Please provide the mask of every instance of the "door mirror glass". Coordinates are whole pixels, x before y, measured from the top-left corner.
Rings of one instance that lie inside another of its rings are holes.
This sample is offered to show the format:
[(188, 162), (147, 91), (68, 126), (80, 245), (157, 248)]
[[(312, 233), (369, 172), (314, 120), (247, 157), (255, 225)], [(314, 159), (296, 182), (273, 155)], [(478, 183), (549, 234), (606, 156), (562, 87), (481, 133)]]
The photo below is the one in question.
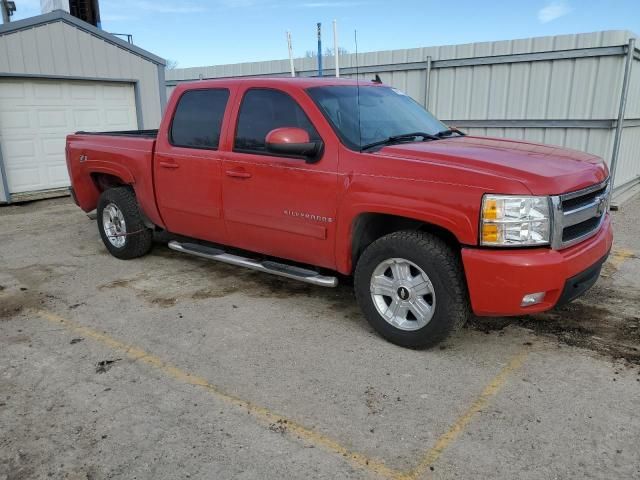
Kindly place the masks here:
[(270, 131), (265, 138), (265, 143), (268, 151), (277, 154), (282, 155), (301, 156), (306, 158), (309, 163), (313, 162), (318, 156), (322, 149), (322, 141), (311, 141), (308, 132), (302, 128), (292, 127), (282, 127)]

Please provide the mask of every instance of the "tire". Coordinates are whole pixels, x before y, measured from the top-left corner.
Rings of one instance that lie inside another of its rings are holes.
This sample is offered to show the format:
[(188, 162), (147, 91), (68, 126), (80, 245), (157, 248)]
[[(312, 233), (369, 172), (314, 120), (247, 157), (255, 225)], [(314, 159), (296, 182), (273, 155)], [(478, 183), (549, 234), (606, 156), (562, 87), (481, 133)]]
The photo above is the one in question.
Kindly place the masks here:
[(132, 189), (128, 187), (116, 187), (104, 191), (99, 198), (97, 210), (97, 222), (100, 235), (108, 251), (115, 257), (121, 259), (131, 259), (143, 256), (151, 250), (153, 238), (153, 231), (145, 225)]
[(397, 345), (412, 348), (426, 348), (436, 345), (464, 325), (470, 315), (470, 307), (464, 274), (459, 255), (441, 239), (427, 233), (415, 231), (400, 231), (382, 237), (367, 247), (357, 262), (354, 282), (356, 298), (368, 322), (384, 338)]

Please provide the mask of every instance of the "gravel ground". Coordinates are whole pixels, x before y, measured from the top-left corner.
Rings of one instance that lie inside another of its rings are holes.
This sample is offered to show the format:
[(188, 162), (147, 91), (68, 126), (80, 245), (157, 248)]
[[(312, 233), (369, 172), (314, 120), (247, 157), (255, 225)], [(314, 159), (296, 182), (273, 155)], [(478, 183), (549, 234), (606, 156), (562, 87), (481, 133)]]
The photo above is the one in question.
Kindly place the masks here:
[(640, 221), (640, 196), (614, 214), (616, 237), (614, 250), (597, 285), (581, 299), (557, 311), (528, 317), (476, 319), (441, 347), (426, 351), (403, 350), (377, 337), (359, 313), (348, 285), (325, 289), (182, 255), (159, 243), (149, 256), (124, 263), (108, 255), (94, 224), (66, 198), (0, 208), (0, 480), (42, 478), (78, 479), (273, 478), (439, 478), (537, 479), (542, 478), (640, 478)]

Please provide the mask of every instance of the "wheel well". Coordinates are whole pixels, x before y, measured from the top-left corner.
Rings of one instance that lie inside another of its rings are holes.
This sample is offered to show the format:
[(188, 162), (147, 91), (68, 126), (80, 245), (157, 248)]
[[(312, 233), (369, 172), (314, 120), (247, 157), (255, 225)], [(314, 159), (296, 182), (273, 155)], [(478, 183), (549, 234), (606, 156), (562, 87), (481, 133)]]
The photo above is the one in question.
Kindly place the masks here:
[(97, 189), (101, 193), (110, 188), (127, 185), (123, 180), (116, 176), (104, 173), (95, 172), (91, 173), (91, 177)]
[[(101, 193), (111, 188), (118, 187), (129, 187), (137, 201), (136, 193), (130, 184), (127, 183), (117, 176), (99, 172), (90, 173), (97, 190)], [(139, 212), (142, 218), (142, 221), (146, 227), (157, 231), (162, 230), (153, 223), (145, 213), (139, 203), (138, 204)]]
[(358, 216), (354, 222), (352, 240), (352, 264), (355, 265), (359, 257), (366, 248), (377, 239), (394, 232), (404, 230), (416, 230), (430, 233), (440, 238), (457, 250), (460, 250), (460, 244), (454, 234), (443, 228), (433, 224), (410, 218), (378, 213), (365, 213)]

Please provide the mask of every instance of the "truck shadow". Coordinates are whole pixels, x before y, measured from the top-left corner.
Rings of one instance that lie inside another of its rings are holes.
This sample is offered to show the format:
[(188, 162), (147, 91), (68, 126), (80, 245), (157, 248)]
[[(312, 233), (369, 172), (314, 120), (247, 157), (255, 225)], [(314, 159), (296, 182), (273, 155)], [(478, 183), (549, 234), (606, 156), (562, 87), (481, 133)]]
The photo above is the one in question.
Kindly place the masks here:
[(527, 316), (513, 317), (473, 317), (466, 327), (487, 333), (502, 332), (507, 326), (515, 326), (528, 329), (539, 335), (555, 338), (564, 344), (588, 349), (616, 359), (623, 359), (633, 364), (640, 365), (640, 313), (637, 309), (640, 302), (640, 295), (636, 289), (613, 288), (601, 279), (601, 283), (597, 284), (583, 297), (571, 303), (547, 312)]
[[(132, 290), (140, 297), (155, 306), (168, 308), (182, 301), (203, 301), (214, 298), (221, 298), (236, 294), (257, 298), (281, 299), (315, 304), (330, 315), (361, 324), (365, 328), (369, 328), (356, 303), (351, 278), (341, 278), (337, 288), (323, 288), (293, 280), (178, 253), (158, 244), (151, 255), (160, 260), (160, 269), (169, 271), (172, 282), (165, 282), (166, 277), (154, 273), (141, 272), (134, 277), (121, 279), (102, 285), (100, 289), (124, 288)], [(611, 357), (624, 359), (631, 363), (640, 365), (640, 314), (636, 308), (640, 303), (640, 295), (635, 288), (613, 288), (608, 278), (603, 278), (584, 296), (570, 304), (544, 313), (517, 317), (472, 317), (465, 328), (490, 334), (495, 331), (501, 333), (510, 326), (528, 329), (541, 336), (553, 338), (567, 345), (585, 348)]]
[[(131, 291), (154, 306), (168, 308), (182, 301), (202, 301), (227, 297), (237, 293), (252, 298), (264, 298), (290, 300), (307, 303), (311, 302), (351, 320), (365, 322), (356, 303), (351, 279), (346, 277), (339, 278), (339, 285), (335, 288), (320, 287), (281, 277), (179, 253), (169, 249), (163, 245), (156, 245), (151, 256), (160, 261), (154, 271), (141, 271), (134, 276), (121, 278), (104, 284), (97, 288), (102, 291), (123, 288)], [(171, 278), (170, 283), (165, 280)]]

